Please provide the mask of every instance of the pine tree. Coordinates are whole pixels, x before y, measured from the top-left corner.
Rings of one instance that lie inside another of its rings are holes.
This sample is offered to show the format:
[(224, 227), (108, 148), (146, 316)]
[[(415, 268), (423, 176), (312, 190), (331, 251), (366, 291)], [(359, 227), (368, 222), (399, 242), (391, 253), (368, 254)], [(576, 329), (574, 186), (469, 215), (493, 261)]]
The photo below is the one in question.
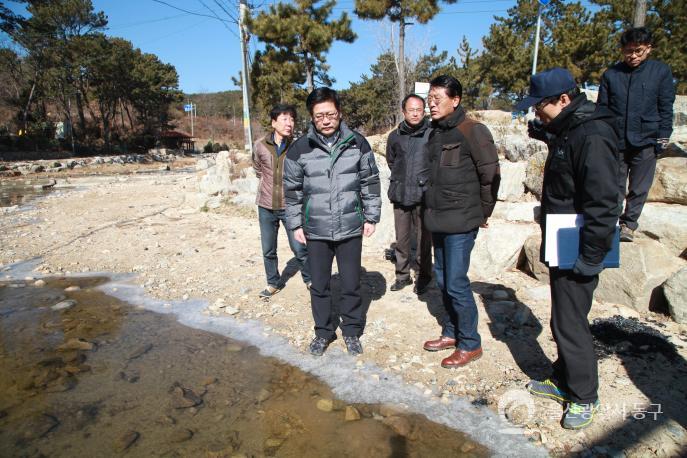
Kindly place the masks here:
[(304, 70), (306, 90), (312, 91), (316, 83), (331, 83), (332, 79), (327, 76), (326, 54), (335, 40), (351, 43), (358, 37), (351, 29), (351, 22), (346, 13), (342, 13), (338, 20), (329, 20), (336, 0), (326, 0), (320, 6), (321, 0), (297, 0), (293, 3), (280, 3), (271, 6), (267, 12), (262, 12), (247, 21), (249, 30), (257, 36), (259, 40), (271, 46), (276, 52)]
[[(677, 93), (687, 95), (687, 0), (647, 0), (647, 6), (646, 27), (651, 31), (654, 38), (653, 48), (651, 58), (661, 60), (669, 65), (677, 82)], [(594, 20), (607, 31), (607, 40), (610, 45), (607, 61), (608, 65), (621, 59), (619, 51), (619, 42), (620, 34), (626, 29), (632, 26), (634, 7), (634, 3), (623, 0), (589, 0), (601, 7)]]
[[(411, 24), (405, 21), (413, 20), (424, 25), (440, 11), (439, 0), (355, 0), (355, 13), (361, 18), (379, 20), (386, 18), (399, 25), (399, 48), (397, 61), (397, 70), (399, 83), (398, 90), (398, 101), (399, 105), (407, 93), (408, 89), (406, 81), (405, 38), (405, 26)], [(445, 3), (455, 3), (456, 0), (444, 0)]]

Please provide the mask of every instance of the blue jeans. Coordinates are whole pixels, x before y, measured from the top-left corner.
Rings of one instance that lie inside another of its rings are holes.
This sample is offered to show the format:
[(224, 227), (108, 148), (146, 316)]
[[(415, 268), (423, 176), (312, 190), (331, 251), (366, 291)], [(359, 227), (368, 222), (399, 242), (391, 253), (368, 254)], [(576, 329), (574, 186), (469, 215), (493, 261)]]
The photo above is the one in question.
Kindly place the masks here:
[(434, 266), (437, 285), (443, 296), (443, 303), (446, 313), (443, 318), (442, 329), (442, 336), (458, 339), (457, 348), (462, 350), (471, 351), (481, 347), (481, 338), (477, 331), (478, 313), (467, 274), (470, 264), (470, 257), (478, 231), (477, 229), (466, 233), (449, 234), (441, 233), (432, 233), (435, 259)]
[(304, 282), (308, 284), (311, 280), (308, 266), (306, 245), (301, 244), (294, 239), (293, 231), (286, 230), (285, 221), (285, 214), (284, 210), (270, 210), (262, 207), (258, 207), (262, 251), (267, 284), (274, 287), (281, 287), (281, 278), (278, 267), (277, 243), (280, 220), (281, 221), (287, 233), (289, 245), (297, 260), (301, 273)]

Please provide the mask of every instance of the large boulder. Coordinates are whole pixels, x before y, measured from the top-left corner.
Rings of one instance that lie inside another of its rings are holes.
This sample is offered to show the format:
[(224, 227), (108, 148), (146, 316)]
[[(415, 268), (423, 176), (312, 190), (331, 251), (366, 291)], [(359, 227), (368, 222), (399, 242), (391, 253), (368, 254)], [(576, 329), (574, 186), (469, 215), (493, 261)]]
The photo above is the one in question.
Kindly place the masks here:
[(499, 152), (510, 161), (515, 162), (528, 160), (531, 156), (541, 154), (546, 154), (547, 148), (545, 143), (537, 140), (531, 139), (527, 135), (519, 134), (512, 134), (504, 136), (499, 143)]
[(534, 154), (528, 159), (526, 173), (525, 188), (538, 199), (541, 199), (541, 195), (543, 183), (543, 173), (547, 155), (547, 150), (542, 150)]
[(199, 193), (212, 196), (220, 194), (228, 194), (231, 183), (231, 179), (233, 168), (233, 164), (228, 151), (220, 151), (215, 158), (215, 165), (207, 169), (207, 171), (200, 179), (198, 183), (198, 189)]
[(644, 206), (639, 222), (639, 232), (659, 241), (670, 251), (676, 256), (681, 256), (687, 249), (687, 206), (657, 203), (649, 203)]
[(528, 237), (539, 229), (533, 224), (513, 223), (495, 219), (490, 219), (488, 229), (480, 228), (471, 257), (471, 263), (469, 273), (473, 279), (481, 279), (488, 280), (497, 277), (504, 271), (515, 267), (520, 256), (524, 244)]
[(388, 198), (388, 194), (390, 171), (385, 156), (379, 154), (375, 154), (375, 159), (379, 172), (381, 187), (382, 208), (380, 221), (375, 228), (375, 233), (369, 238), (364, 238), (364, 245), (380, 251), (389, 247), (391, 243), (395, 241), (395, 230), (393, 212), (393, 206)]
[(649, 193), (648, 201), (672, 203), (687, 205), (687, 158), (681, 157), (669, 157), (660, 159), (657, 163), (653, 184)]
[(659, 286), (668, 278), (687, 264), (687, 262), (675, 256), (663, 244), (651, 239), (638, 238), (632, 243), (622, 243), (620, 251), (620, 269), (607, 269), (602, 272), (598, 288), (596, 289), (595, 298), (602, 301), (622, 304), (629, 306), (642, 313), (647, 312), (659, 304), (660, 294), (657, 294)]
[(515, 162), (501, 161), (500, 165), (501, 179), (497, 198), (501, 201), (515, 202), (519, 200), (523, 197), (525, 190), (524, 183), (526, 179), (527, 162)]
[(664, 284), (663, 288), (664, 294), (668, 304), (669, 311), (673, 319), (679, 323), (687, 324), (687, 267), (680, 270), (670, 277)]
[(548, 268), (544, 263), (540, 261), (541, 235), (541, 232), (539, 231), (528, 237), (524, 244), (523, 248), (525, 256), (524, 257), (525, 268), (530, 273), (538, 280), (545, 283), (549, 283), (549, 273)]
[(529, 202), (504, 202), (500, 201), (496, 203), (491, 219), (500, 219), (512, 222), (527, 222), (534, 223), (538, 217), (540, 212), (540, 203), (535, 201)]
[(228, 193), (235, 194), (230, 200), (236, 205), (253, 208), (255, 205), (256, 197), (259, 185), (259, 181), (252, 167), (247, 167), (240, 170), (239, 177), (232, 180), (228, 188)]

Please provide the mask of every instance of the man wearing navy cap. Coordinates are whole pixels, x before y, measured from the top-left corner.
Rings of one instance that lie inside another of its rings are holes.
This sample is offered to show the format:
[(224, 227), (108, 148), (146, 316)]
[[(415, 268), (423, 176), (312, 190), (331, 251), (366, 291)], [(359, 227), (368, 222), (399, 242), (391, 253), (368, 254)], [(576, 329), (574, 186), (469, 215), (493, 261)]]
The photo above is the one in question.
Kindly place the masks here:
[[(532, 380), (527, 385), (528, 391), (534, 395), (552, 399), (566, 407), (561, 426), (570, 429), (580, 429), (590, 425), (598, 408), (598, 372), (592, 337), (587, 319), (599, 274), (603, 269), (602, 261), (610, 249), (620, 211), (620, 198), (618, 186), (619, 159), (614, 114), (605, 108), (598, 108), (581, 93), (569, 71), (560, 67), (532, 75), (528, 96), (516, 105), (516, 110), (521, 111), (533, 106), (537, 117), (542, 124), (549, 150), (544, 169), (541, 205), (542, 259), (544, 254), (546, 216), (553, 214), (582, 214), (585, 219), (580, 233), (579, 255), (572, 270), (549, 266), (551, 297), (551, 330), (558, 349), (558, 358), (553, 364), (553, 376), (543, 381)], [(544, 138), (531, 131), (529, 135), (540, 139)]]

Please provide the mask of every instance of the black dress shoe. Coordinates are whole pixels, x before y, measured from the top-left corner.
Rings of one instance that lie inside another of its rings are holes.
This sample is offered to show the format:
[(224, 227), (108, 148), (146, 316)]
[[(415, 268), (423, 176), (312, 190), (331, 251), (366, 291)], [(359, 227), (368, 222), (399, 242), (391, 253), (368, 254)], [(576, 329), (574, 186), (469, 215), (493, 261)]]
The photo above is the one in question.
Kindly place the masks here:
[(397, 280), (389, 287), (390, 291), (398, 291), (414, 283), (409, 279), (406, 280)]

